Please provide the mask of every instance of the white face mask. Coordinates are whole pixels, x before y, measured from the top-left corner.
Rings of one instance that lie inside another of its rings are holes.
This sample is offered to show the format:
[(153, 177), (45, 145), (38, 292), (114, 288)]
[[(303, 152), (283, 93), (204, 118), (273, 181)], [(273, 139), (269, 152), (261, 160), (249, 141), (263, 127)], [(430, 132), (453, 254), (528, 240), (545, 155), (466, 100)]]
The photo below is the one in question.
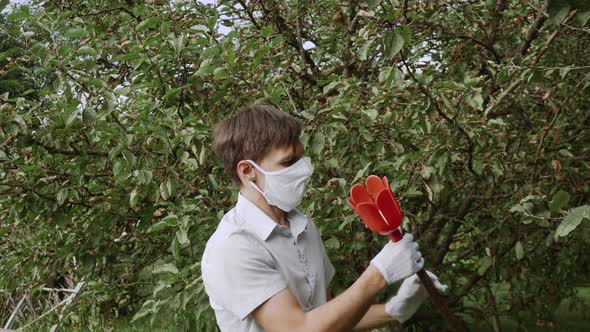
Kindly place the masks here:
[(313, 172), (313, 167), (307, 158), (302, 158), (298, 161), (289, 167), (277, 171), (269, 172), (263, 169), (252, 160), (247, 160), (258, 170), (265, 175), (265, 184), (264, 193), (253, 181), (248, 181), (253, 188), (263, 195), (269, 204), (277, 207), (286, 212), (288, 212), (299, 206), (302, 200), (305, 189), (310, 177)]

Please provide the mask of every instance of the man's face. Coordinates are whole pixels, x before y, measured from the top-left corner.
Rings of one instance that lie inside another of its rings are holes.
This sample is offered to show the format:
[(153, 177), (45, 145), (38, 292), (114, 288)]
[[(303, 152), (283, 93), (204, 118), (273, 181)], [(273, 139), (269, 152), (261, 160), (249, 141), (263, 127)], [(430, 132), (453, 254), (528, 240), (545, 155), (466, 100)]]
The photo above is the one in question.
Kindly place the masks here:
[[(272, 149), (258, 164), (262, 169), (268, 172), (277, 171), (289, 167), (298, 161), (303, 155), (304, 150), (302, 143), (298, 140), (295, 146), (286, 146)], [(259, 188), (265, 188), (264, 175), (253, 167), (252, 166), (252, 171), (256, 173), (256, 182)]]
[(283, 169), (292, 165), (296, 162), (302, 157), (303, 153), (303, 145), (298, 141), (295, 146), (287, 146), (273, 149), (260, 161), (259, 165), (265, 170), (270, 172), (279, 170)]

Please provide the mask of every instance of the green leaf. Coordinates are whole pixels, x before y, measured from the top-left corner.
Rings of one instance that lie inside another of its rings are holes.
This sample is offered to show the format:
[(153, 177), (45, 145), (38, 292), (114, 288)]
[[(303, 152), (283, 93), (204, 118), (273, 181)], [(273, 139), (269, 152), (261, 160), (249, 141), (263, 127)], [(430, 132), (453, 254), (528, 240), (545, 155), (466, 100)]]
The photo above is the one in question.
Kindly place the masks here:
[(479, 275), (484, 275), (487, 271), (492, 265), (492, 261), (491, 257), (487, 256), (483, 256), (480, 260), (479, 262), (479, 266), (478, 271), (477, 271)]
[(384, 38), (384, 57), (387, 59), (391, 59), (400, 52), (404, 45), (404, 39), (402, 35), (397, 31), (389, 31), (385, 33)]
[(122, 155), (125, 160), (129, 166), (134, 166), (136, 162), (136, 158), (134, 154), (129, 150), (126, 149), (122, 151)]
[(178, 220), (178, 216), (174, 214), (170, 214), (168, 215), (161, 220), (164, 221), (168, 223), (170, 225), (174, 225), (176, 224)]
[(96, 122), (96, 114), (95, 110), (91, 107), (87, 107), (83, 110), (82, 114), (83, 122), (86, 125), (94, 125)]
[(59, 190), (57, 196), (57, 201), (59, 205), (63, 205), (66, 200), (67, 200), (68, 194), (68, 190), (67, 188), (63, 188)]
[(140, 309), (133, 317), (131, 321), (134, 322), (146, 316), (156, 312), (157, 308), (158, 302), (157, 302), (153, 300), (149, 300), (145, 302), (144, 303)]
[(181, 87), (177, 87), (169, 90), (162, 98), (165, 101), (171, 100), (172, 99), (180, 92), (182, 88)]
[(75, 111), (72, 111), (68, 118), (66, 122), (66, 127), (67, 127), (77, 118), (79, 111), (77, 110), (73, 110)]
[(572, 67), (573, 66), (567, 66), (565, 67), (561, 67), (559, 71), (561, 79), (564, 79), (567, 74), (571, 71)]
[(368, 57), (368, 53), (370, 49), (371, 43), (372, 45), (373, 40), (368, 40), (370, 41), (365, 42), (361, 48), (359, 54), (359, 59), (363, 61), (366, 61)]
[(85, 30), (81, 28), (70, 28), (64, 32), (64, 37), (69, 38), (83, 38), (88, 36), (88, 32)]
[(363, 109), (362, 112), (368, 116), (372, 121), (376, 120), (379, 114), (377, 110), (372, 108), (368, 108), (370, 109)]
[(213, 57), (219, 55), (220, 51), (221, 50), (217, 47), (211, 47), (203, 51), (202, 55), (205, 57)]
[(570, 199), (570, 194), (565, 191), (561, 190), (555, 194), (552, 199), (549, 203), (548, 205), (550, 210), (554, 212), (558, 212), (562, 209), (566, 207), (567, 207), (568, 204)]
[(319, 155), (324, 148), (325, 144), (325, 135), (319, 132), (313, 135), (311, 141), (311, 150), (314, 154), (318, 154)]
[(219, 185), (215, 178), (216, 177), (212, 174), (208, 174), (207, 176), (207, 180), (209, 184), (210, 187), (216, 192), (219, 187)]
[(137, 189), (133, 189), (131, 193), (130, 194), (129, 203), (131, 207), (135, 207), (137, 204), (139, 196), (139, 193)]
[(81, 46), (78, 50), (78, 55), (87, 56), (93, 56), (97, 55), (97, 51), (93, 48), (88, 46)]
[(323, 93), (326, 94), (330, 93), (333, 90), (340, 84), (340, 81), (332, 81), (327, 85), (323, 87)]
[(190, 27), (191, 30), (199, 32), (207, 33), (210, 30), (204, 25), (198, 24)]
[(325, 241), (325, 245), (327, 248), (334, 249), (339, 249), (340, 247), (340, 242), (337, 238), (333, 237)]
[(555, 237), (564, 237), (568, 235), (579, 226), (584, 219), (590, 219), (590, 205), (583, 205), (571, 210), (568, 214), (563, 220), (558, 227), (555, 234)]
[(153, 173), (151, 171), (147, 170), (140, 170), (137, 177), (140, 184), (147, 184), (151, 183), (153, 177)]
[(199, 165), (203, 166), (206, 160), (207, 152), (205, 147), (202, 147), (202, 148), (199, 154), (198, 161)]
[(182, 228), (181, 228), (176, 232), (176, 236), (180, 245), (185, 245), (190, 243), (190, 241), (189, 241), (186, 229)]
[(351, 183), (355, 183), (358, 180), (365, 174), (372, 163), (373, 162), (368, 162), (363, 169), (359, 170), (351, 182)]
[(177, 224), (178, 218), (176, 215), (168, 215), (160, 221), (150, 226), (150, 227), (147, 232), (149, 233), (156, 232), (160, 231), (168, 227), (173, 226)]
[(170, 197), (174, 197), (176, 195), (176, 191), (177, 185), (176, 180), (174, 176), (170, 176), (167, 178), (166, 185), (167, 191)]
[(148, 229), (147, 233), (151, 233), (160, 231), (170, 226), (169, 223), (163, 220), (154, 224)]
[(165, 264), (159, 265), (154, 268), (153, 273), (156, 274), (165, 273), (178, 274), (179, 272), (178, 268), (173, 264), (169, 263), (167, 263)]
[(114, 162), (113, 167), (113, 174), (116, 180), (119, 181), (123, 181), (127, 179), (131, 176), (131, 173), (128, 168), (126, 163), (119, 159)]
[(168, 282), (163, 280), (159, 280), (158, 283), (158, 284), (154, 289), (153, 293), (152, 294), (153, 297), (157, 297), (160, 292), (166, 289), (171, 287), (171, 284)]
[(136, 26), (136, 30), (140, 31), (142, 30), (153, 29), (157, 27), (161, 22), (161, 19), (156, 17), (151, 17), (153, 18), (146, 19), (142, 21), (138, 24)]
[(178, 242), (178, 238), (176, 237), (175, 236), (171, 242), (170, 249), (171, 253), (172, 251), (173, 257), (177, 260), (179, 260), (181, 258), (180, 249), (180, 245)]
[(204, 60), (200, 63), (199, 68), (195, 74), (198, 76), (204, 76), (210, 74), (214, 71), (215, 67), (213, 65), (212, 67), (213, 59), (209, 58)]
[(529, 214), (534, 207), (534, 204), (530, 202), (522, 202), (512, 206), (509, 212), (519, 212), (527, 214)]
[(387, 67), (383, 67), (379, 73), (379, 74), (378, 78), (379, 82), (383, 82), (387, 80), (391, 77), (391, 72), (392, 74), (393, 67), (389, 66), (385, 66)]
[(515, 246), (515, 253), (517, 260), (521, 260), (524, 256), (524, 250), (521, 242), (519, 241), (518, 240)]
[(474, 159), (473, 162), (473, 169), (476, 174), (481, 175), (482, 175), (484, 166), (484, 164), (483, 160), (479, 159)]
[(368, 7), (369, 9), (373, 9), (377, 7), (381, 2), (381, 0), (368, 0)]
[(477, 110), (483, 111), (483, 97), (480, 95), (482, 94), (477, 94), (473, 96), (468, 95), (467, 97), (466, 95), (466, 100), (467, 104)]
[(561, 149), (557, 152), (561, 155), (565, 157), (572, 158), (575, 156), (568, 150), (566, 149)]
[(160, 196), (161, 196), (163, 200), (167, 200), (170, 198), (170, 194), (168, 189), (166, 185), (166, 181), (160, 184)]

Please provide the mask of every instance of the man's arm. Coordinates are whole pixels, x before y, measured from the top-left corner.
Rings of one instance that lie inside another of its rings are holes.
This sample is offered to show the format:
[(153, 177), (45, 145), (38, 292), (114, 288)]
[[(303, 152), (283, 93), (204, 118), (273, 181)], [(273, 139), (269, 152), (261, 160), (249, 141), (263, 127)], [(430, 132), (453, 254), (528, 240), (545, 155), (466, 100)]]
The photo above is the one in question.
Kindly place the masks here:
[(355, 332), (368, 331), (385, 325), (390, 322), (394, 321), (395, 319), (388, 315), (385, 310), (385, 304), (373, 304), (366, 313), (358, 324), (354, 327), (353, 331)]
[(268, 332), (293, 331), (348, 331), (353, 329), (365, 315), (369, 309), (376, 294), (386, 286), (383, 276), (376, 267), (370, 265), (355, 283), (340, 295), (326, 303), (308, 312), (304, 312), (291, 292), (286, 288), (276, 294), (254, 310), (252, 314), (255, 319)]
[[(355, 332), (367, 331), (386, 325), (386, 324), (395, 320), (386, 313), (385, 308), (385, 304), (372, 304), (359, 323), (355, 327), (353, 330)], [(330, 301), (332, 298), (330, 290), (326, 288), (326, 295), (327, 301)]]

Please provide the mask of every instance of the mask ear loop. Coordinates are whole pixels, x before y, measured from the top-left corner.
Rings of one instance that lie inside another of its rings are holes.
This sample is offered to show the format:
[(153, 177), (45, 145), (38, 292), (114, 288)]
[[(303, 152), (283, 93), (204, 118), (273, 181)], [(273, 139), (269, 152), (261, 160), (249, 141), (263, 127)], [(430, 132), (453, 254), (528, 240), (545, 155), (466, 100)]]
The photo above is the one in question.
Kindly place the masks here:
[[(268, 200), (265, 195), (265, 194), (253, 181), (249, 180), (248, 182), (251, 187), (253, 188), (263, 196), (268, 202)], [(265, 174), (266, 172), (258, 165), (253, 161), (251, 160), (245, 160), (247, 161), (258, 170), (262, 173)]]
[(259, 171), (265, 175), (267, 175), (267, 173), (271, 173), (273, 172), (268, 172), (261, 168), (257, 163), (252, 160), (245, 160), (247, 161)]
[(248, 181), (249, 185), (252, 187), (262, 195), (266, 198), (266, 197), (263, 191), (261, 191), (261, 189), (252, 181)]

